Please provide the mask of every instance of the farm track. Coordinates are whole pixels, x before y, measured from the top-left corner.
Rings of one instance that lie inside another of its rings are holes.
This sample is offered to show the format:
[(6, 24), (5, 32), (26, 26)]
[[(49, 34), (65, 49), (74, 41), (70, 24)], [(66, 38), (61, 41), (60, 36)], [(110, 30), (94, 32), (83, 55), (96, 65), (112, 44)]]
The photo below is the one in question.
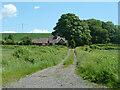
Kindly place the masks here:
[(83, 80), (81, 76), (80, 78), (80, 76), (75, 74), (76, 64), (77, 60), (76, 62), (76, 56), (73, 48), (74, 57), (75, 56), (74, 60), (73, 65), (69, 65), (68, 67), (63, 67), (63, 62), (69, 57), (70, 53), (70, 49), (71, 50), (70, 48), (68, 54), (66, 57), (61, 63), (56, 66), (51, 67), (37, 72), (27, 76), (28, 77), (22, 78), (17, 82), (14, 82), (9, 84), (4, 88), (94, 88), (105, 87), (103, 86), (97, 85), (86, 80)]

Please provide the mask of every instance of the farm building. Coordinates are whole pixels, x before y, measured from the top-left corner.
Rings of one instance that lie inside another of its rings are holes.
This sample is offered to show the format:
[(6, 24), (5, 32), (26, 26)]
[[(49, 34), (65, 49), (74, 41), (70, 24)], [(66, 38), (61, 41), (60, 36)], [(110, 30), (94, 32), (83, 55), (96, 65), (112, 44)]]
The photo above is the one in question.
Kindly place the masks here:
[(46, 38), (34, 39), (33, 42), (35, 45), (40, 45), (44, 46), (49, 45), (62, 45), (66, 42), (65, 38), (63, 38), (59, 36), (51, 36), (48, 38)]

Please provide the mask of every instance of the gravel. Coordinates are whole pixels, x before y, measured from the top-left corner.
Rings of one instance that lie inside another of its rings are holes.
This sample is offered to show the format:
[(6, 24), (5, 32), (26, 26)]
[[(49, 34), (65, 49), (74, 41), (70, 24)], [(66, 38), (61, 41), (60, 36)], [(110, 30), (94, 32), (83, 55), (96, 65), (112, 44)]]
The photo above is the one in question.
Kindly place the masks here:
[[(94, 83), (92, 83), (86, 80), (83, 80), (81, 76), (75, 74), (76, 64), (76, 57), (75, 52), (74, 54), (75, 58), (73, 64), (75, 65), (70, 65), (67, 67), (63, 67), (63, 62), (69, 57), (70, 53), (70, 48), (68, 54), (66, 57), (61, 63), (56, 66), (50, 67), (46, 69), (42, 70), (27, 76), (24, 78), (22, 78), (18, 81), (11, 83), (10, 83), (6, 86), (4, 87), (7, 88), (98, 88), (102, 87), (106, 88), (106, 86), (98, 85)], [(73, 51), (74, 52), (74, 48)]]

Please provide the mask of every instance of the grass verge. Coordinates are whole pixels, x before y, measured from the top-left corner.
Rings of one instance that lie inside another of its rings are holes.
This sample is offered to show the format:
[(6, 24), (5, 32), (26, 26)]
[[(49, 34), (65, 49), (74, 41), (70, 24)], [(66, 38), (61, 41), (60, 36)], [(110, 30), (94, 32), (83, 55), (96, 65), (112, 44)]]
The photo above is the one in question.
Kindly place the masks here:
[(60, 63), (62, 59), (63, 60), (67, 55), (68, 53), (68, 48), (64, 46), (37, 46), (31, 45), (33, 46), (18, 46), (16, 47), (12, 46), (8, 46), (7, 48), (7, 46), (2, 49), (3, 53), (2, 58), (2, 71), (3, 69), (2, 76), (3, 86), (7, 84), (9, 82), (15, 81), (20, 79), (20, 78), (24, 77), (29, 74), (48, 67), (54, 66)]
[(103, 84), (113, 88), (117, 88), (118, 86), (118, 50), (103, 50), (93, 49), (95, 50), (87, 49), (90, 47), (85, 48), (85, 49), (84, 51), (83, 47), (77, 47), (75, 50), (77, 57), (77, 61), (78, 59), (77, 64), (78, 64), (77, 67), (77, 74), (81, 75), (84, 79), (88, 79), (88, 80), (99, 84)]

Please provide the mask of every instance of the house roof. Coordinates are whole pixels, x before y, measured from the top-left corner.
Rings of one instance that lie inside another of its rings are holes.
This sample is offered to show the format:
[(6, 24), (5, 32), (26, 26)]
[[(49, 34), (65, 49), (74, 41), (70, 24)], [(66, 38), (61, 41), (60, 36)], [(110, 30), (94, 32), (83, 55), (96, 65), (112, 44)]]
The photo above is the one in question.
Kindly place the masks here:
[(48, 38), (42, 38), (38, 39), (34, 39), (33, 42), (36, 43), (48, 43)]
[(48, 39), (49, 43), (57, 43), (62, 39), (65, 41), (65, 38), (61, 38), (62, 37), (58, 36), (57, 39), (53, 39), (55, 38), (50, 36)]

